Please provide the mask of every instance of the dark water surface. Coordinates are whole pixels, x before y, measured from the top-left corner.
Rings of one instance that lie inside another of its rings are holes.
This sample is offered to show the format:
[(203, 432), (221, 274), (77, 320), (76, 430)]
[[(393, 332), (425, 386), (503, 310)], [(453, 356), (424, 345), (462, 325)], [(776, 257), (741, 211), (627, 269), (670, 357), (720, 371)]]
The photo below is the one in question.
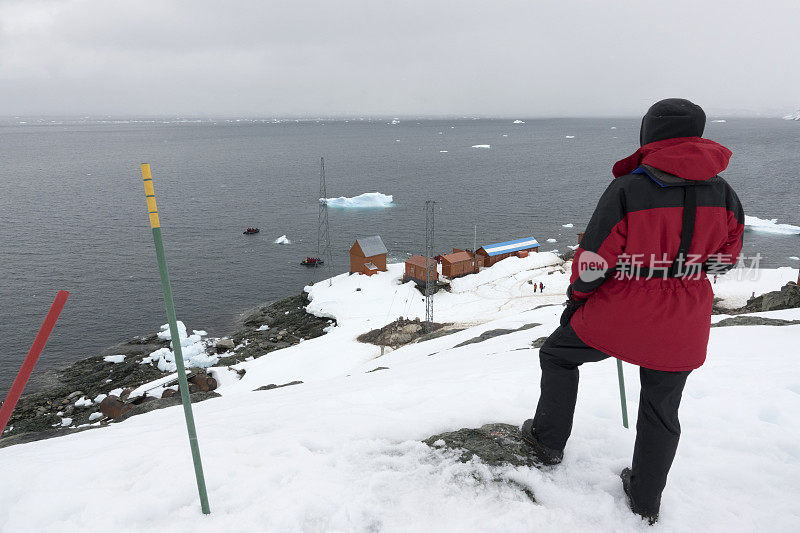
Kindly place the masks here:
[[(178, 316), (191, 328), (224, 334), (239, 313), (263, 302), (298, 293), (317, 274), (297, 263), (316, 249), (318, 157), (326, 157), (329, 196), (353, 196), (373, 191), (394, 195), (395, 208), (367, 210), (330, 210), (330, 223), (336, 272), (347, 270), (347, 251), (356, 236), (380, 233), (390, 251), (390, 261), (404, 260), (407, 253), (424, 251), (424, 200), (437, 200), (436, 241), (438, 250), (472, 246), (474, 225), (478, 225), (478, 245), (533, 235), (548, 249), (566, 250), (588, 219), (597, 200), (609, 181), (612, 162), (636, 150), (639, 120), (623, 119), (526, 120), (525, 125), (513, 125), (510, 120), (403, 120), (395, 126), (379, 121), (145, 123), (47, 122), (19, 124), (17, 119), (0, 123), (0, 247), (2, 251), (0, 325), (0, 397), (4, 396), (58, 288), (72, 293), (36, 372), (90, 356), (134, 335), (153, 332), (166, 321), (138, 163), (151, 162)], [(726, 124), (710, 123), (705, 135), (731, 147), (735, 156), (725, 176), (737, 190), (748, 214), (800, 225), (800, 199), (797, 193), (800, 123), (768, 119), (729, 119)], [(747, 233), (745, 252), (765, 255), (767, 266), (798, 265), (788, 257), (799, 254), (799, 237)], [(274, 245), (272, 241), (284, 233), (294, 242), (289, 246)], [(260, 235), (245, 236), (240, 232), (249, 225), (261, 227)], [(477, 144), (491, 144), (491, 149), (474, 149)]]

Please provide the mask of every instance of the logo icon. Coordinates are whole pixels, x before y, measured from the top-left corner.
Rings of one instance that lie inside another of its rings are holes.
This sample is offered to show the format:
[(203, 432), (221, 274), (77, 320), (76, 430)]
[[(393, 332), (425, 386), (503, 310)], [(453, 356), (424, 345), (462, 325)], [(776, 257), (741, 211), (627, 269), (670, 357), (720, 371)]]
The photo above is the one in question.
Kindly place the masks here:
[(578, 266), (579, 278), (586, 283), (590, 283), (598, 280), (604, 277), (608, 269), (608, 263), (603, 257), (596, 253), (584, 250), (578, 257)]

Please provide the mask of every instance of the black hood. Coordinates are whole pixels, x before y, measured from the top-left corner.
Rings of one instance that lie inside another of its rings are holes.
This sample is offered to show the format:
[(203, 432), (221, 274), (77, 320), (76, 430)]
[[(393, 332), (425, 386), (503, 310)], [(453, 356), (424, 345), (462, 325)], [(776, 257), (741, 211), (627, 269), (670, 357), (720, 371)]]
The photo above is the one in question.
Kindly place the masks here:
[(651, 106), (642, 120), (640, 135), (640, 142), (642, 146), (654, 142), (672, 138), (687, 137), (701, 137), (705, 128), (706, 116), (701, 107), (685, 99), (669, 98), (658, 102)]

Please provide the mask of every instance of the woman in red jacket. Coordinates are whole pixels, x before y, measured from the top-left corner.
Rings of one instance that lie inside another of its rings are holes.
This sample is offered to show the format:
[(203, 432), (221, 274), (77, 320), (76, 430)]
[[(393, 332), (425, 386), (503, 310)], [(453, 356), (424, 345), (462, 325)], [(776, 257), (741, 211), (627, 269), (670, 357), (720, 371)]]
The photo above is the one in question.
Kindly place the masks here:
[(681, 436), (677, 412), (688, 373), (704, 364), (709, 334), (713, 292), (706, 273), (721, 273), (735, 265), (742, 246), (745, 213), (735, 192), (719, 174), (727, 167), (732, 152), (720, 144), (702, 138), (706, 115), (700, 107), (684, 99), (665, 99), (653, 105), (642, 120), (639, 151), (613, 165), (614, 179), (602, 195), (574, 257), (567, 304), (559, 326), (540, 349), (541, 393), (535, 417), (523, 424), (521, 432), (542, 464), (559, 464), (572, 427), (578, 384), (578, 365), (613, 357), (640, 366), (641, 394), (632, 467), (620, 473), (631, 510), (654, 523), (659, 513), (661, 494)]

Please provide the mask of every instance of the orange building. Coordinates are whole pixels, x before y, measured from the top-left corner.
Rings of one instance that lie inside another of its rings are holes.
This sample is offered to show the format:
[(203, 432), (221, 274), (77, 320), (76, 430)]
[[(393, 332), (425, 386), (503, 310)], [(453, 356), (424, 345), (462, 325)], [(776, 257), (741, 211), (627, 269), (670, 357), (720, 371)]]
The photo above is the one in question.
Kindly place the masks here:
[(438, 281), (439, 275), (437, 265), (435, 260), (427, 258), (421, 255), (416, 254), (405, 261), (405, 271), (403, 281), (406, 282), (412, 280), (419, 284), (425, 284), (427, 277), (427, 265), (432, 266), (433, 272), (433, 281)]
[(469, 252), (457, 249), (453, 249), (453, 253), (442, 256), (442, 274), (449, 278), (454, 278), (477, 272), (478, 268), (483, 265), (485, 259), (481, 256), (475, 256)]
[(350, 273), (358, 273), (368, 275), (376, 274), (381, 271), (387, 271), (387, 250), (380, 236), (375, 236), (358, 238), (350, 250)]
[(531, 236), (526, 238), (483, 246), (475, 252), (484, 259), (484, 265), (489, 267), (501, 260), (513, 256), (518, 256), (519, 251), (538, 252), (540, 246), (537, 240)]

